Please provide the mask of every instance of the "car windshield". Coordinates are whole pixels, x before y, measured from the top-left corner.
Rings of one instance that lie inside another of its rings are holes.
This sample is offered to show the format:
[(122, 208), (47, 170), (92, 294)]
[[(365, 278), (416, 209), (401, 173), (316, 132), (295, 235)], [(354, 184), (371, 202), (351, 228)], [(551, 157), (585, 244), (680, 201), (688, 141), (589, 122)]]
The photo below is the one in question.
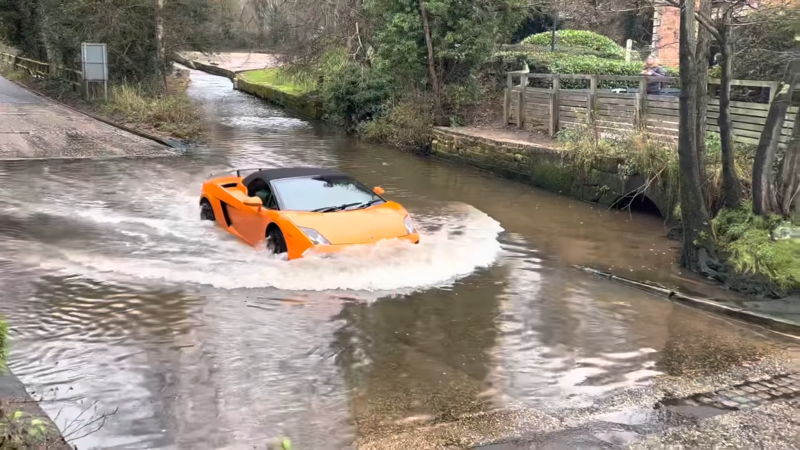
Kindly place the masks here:
[(324, 177), (305, 177), (277, 180), (272, 182), (283, 203), (283, 209), (293, 211), (308, 211), (323, 210), (329, 208), (340, 208), (345, 205), (356, 206), (380, 199), (376, 194), (366, 189), (360, 184), (352, 179), (343, 177), (332, 178)]

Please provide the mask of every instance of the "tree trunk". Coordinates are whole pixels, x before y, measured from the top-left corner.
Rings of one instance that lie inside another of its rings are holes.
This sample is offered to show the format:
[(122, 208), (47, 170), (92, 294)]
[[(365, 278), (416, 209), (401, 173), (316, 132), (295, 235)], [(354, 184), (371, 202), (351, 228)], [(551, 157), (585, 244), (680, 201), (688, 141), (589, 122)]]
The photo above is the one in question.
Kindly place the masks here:
[(442, 109), (440, 91), (440, 86), (435, 65), (435, 59), (433, 45), (430, 30), (426, 5), (424, 1), (419, 0), (420, 10), (420, 15), (423, 27), (424, 37), (427, 49), (427, 62), (434, 99), (434, 118), (435, 124), (439, 126), (446, 125)]
[[(779, 210), (781, 214), (787, 217), (792, 216), (792, 204), (800, 195), (800, 114), (795, 114), (792, 136), (781, 165), (780, 176), (780, 181), (778, 187)], [(795, 210), (795, 215), (799, 212)]]
[[(707, 120), (707, 112), (709, 92), (708, 87), (708, 80), (709, 60), (712, 35), (708, 30), (701, 26), (698, 31), (698, 39), (696, 55), (696, 77), (697, 91), (696, 110), (697, 118), (696, 125), (697, 129), (696, 133), (697, 139), (697, 155), (698, 169), (702, 186), (707, 190), (707, 178), (706, 161), (707, 157), (706, 144)], [(700, 0), (699, 13), (707, 17), (711, 17), (712, 9), (711, 0)]]
[(697, 138), (696, 113), (697, 85), (695, 81), (696, 43), (695, 0), (680, 0), (681, 7), (679, 52), (681, 89), (679, 108), (680, 113), (678, 150), (680, 171), (680, 196), (683, 231), (683, 245), (681, 257), (681, 264), (690, 270), (701, 273), (707, 272), (706, 261), (712, 251), (710, 239), (712, 235), (709, 216), (705, 204), (701, 187), (697, 159)]
[(163, 14), (164, 0), (155, 0), (155, 22), (156, 30), (155, 41), (157, 53), (156, 58), (156, 68), (157, 72), (162, 78), (165, 84), (166, 89), (166, 57), (164, 43), (164, 33)]
[[(800, 222), (800, 113), (795, 115), (792, 134), (780, 167), (780, 177), (777, 188), (777, 195), (779, 212), (786, 217), (792, 217), (793, 220)], [(792, 203), (795, 202), (794, 209), (794, 213), (792, 213)], [(795, 71), (795, 77), (798, 71)], [(797, 69), (796, 65), (793, 70)]]
[(792, 87), (794, 74), (798, 65), (799, 60), (792, 63), (792, 68), (786, 77), (789, 84), (782, 83), (774, 94), (756, 152), (753, 167), (753, 212), (760, 215), (766, 215), (777, 212), (777, 200), (775, 195), (773, 169), (781, 132), (793, 90)]
[(723, 41), (719, 43), (722, 54), (721, 81), (719, 99), (719, 113), (717, 121), (720, 130), (722, 165), (722, 172), (724, 203), (726, 207), (731, 208), (735, 207), (741, 202), (741, 195), (739, 187), (739, 179), (736, 171), (732, 124), (730, 112), (730, 96), (731, 82), (733, 75), (733, 45), (731, 41), (731, 28), (728, 24), (724, 24), (720, 33)]

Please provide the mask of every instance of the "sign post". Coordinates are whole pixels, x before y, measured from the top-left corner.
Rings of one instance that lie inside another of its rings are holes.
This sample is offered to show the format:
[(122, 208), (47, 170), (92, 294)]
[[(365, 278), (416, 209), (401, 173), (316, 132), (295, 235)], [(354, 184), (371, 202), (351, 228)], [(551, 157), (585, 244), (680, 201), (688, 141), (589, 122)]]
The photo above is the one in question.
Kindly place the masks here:
[(105, 43), (82, 43), (82, 67), (85, 93), (89, 94), (89, 83), (94, 82), (102, 82), (104, 87), (104, 98), (108, 100), (108, 68), (107, 47)]

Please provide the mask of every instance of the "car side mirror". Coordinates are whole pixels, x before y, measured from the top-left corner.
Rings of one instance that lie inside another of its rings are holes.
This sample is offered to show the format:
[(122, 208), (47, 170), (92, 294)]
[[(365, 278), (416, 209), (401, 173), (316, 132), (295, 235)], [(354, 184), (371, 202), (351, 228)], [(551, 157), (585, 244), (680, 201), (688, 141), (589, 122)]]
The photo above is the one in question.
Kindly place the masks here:
[(257, 197), (249, 197), (243, 200), (243, 202), (245, 206), (254, 207), (259, 207), (263, 206), (263, 204), (261, 198)]
[(375, 194), (379, 195), (383, 195), (385, 192), (385, 190), (383, 188), (379, 187), (375, 187), (373, 190)]

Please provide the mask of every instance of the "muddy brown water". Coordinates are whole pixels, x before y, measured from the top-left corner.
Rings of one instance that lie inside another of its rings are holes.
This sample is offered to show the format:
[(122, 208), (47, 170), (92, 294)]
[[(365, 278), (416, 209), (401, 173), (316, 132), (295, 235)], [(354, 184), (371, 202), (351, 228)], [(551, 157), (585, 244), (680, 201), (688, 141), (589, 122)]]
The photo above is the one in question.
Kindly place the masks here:
[[(116, 409), (99, 431), (72, 442), (82, 448), (251, 448), (281, 434), (291, 436), (296, 448), (344, 448), (403, 423), (410, 427), (422, 419), (447, 419), (503, 407), (510, 401), (547, 412), (592, 405), (612, 393), (647, 385), (664, 370), (667, 349), (732, 338), (747, 345), (763, 345), (761, 333), (577, 271), (569, 265), (581, 264), (661, 281), (676, 277), (675, 246), (666, 240), (661, 218), (602, 209), (480, 173), (351, 139), (332, 127), (304, 121), (231, 89), (231, 81), (193, 71), (189, 93), (207, 115), (212, 144), (175, 159), (108, 161), (17, 162), (0, 164), (0, 312), (12, 324), (11, 368), (31, 390), (45, 397), (44, 408), (73, 439), (87, 433), (89, 421)], [(281, 261), (244, 245), (200, 219), (196, 201), (201, 183), (209, 174), (234, 167), (320, 165), (341, 168), (369, 185), (379, 185), (410, 210), (423, 235), (419, 246), (384, 245), (328, 260)]]

